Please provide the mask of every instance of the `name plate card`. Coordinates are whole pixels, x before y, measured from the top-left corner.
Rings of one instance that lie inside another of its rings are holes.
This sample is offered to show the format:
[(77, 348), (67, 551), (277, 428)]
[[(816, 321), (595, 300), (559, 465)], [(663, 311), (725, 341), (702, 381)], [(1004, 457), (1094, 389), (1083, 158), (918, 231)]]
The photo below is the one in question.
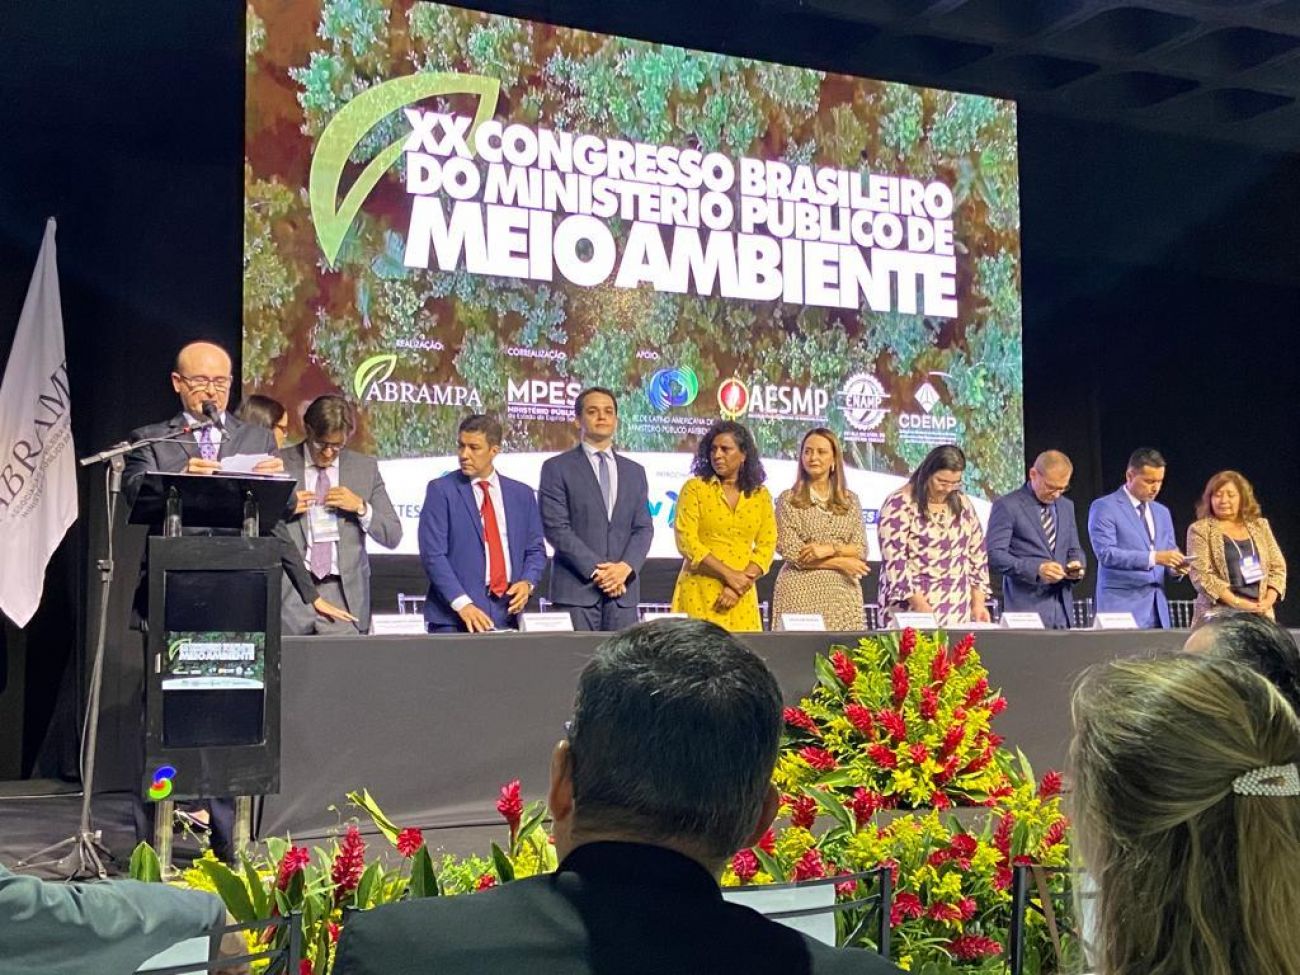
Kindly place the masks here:
[(520, 631), (527, 633), (554, 632), (572, 632), (574, 629), (572, 617), (568, 612), (530, 612), (520, 614)]
[(980, 621), (968, 620), (949, 628), (954, 631), (961, 630), (981, 630), (998, 629), (999, 625), (990, 621)]
[(1041, 617), (1037, 612), (1008, 612), (1004, 611), (1001, 618), (1002, 626), (1007, 629), (1030, 630), (1041, 630), (1046, 628)]
[(936, 630), (940, 628), (935, 615), (931, 613), (909, 612), (894, 612), (892, 619), (894, 628), (899, 629)]
[(647, 611), (641, 615), (640, 622), (649, 622), (658, 620), (685, 619), (689, 618), (688, 614), (680, 612), (664, 611)]
[(824, 632), (826, 628), (823, 616), (817, 613), (781, 613), (781, 619), (782, 629), (786, 631), (803, 631)]
[(427, 629), (423, 615), (418, 613), (399, 614), (372, 614), (371, 623), (371, 634), (376, 635), (427, 635)]
[(1133, 614), (1128, 612), (1097, 612), (1094, 618), (1094, 628), (1104, 630), (1127, 630), (1140, 629)]

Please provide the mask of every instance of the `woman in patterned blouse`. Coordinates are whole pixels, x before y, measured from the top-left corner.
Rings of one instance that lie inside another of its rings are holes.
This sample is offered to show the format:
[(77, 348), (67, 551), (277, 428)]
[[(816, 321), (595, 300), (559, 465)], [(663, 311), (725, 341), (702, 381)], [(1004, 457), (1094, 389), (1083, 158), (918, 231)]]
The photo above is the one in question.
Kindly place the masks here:
[(784, 561), (775, 583), (772, 614), (772, 630), (783, 629), (782, 614), (820, 614), (828, 630), (849, 631), (865, 629), (861, 578), (870, 572), (865, 560), (865, 541), (860, 503), (856, 495), (846, 489), (841, 446), (832, 430), (820, 426), (806, 433), (801, 444), (798, 471), (794, 488), (784, 491), (776, 501), (777, 550)]
[(691, 478), (683, 488), (677, 502), (675, 520), (676, 544), (684, 559), (672, 598), (672, 609), (698, 619), (710, 620), (730, 631), (761, 631), (762, 624), (754, 582), (769, 570), (775, 553), (776, 531), (771, 495), (763, 485), (765, 475), (753, 438), (745, 427), (730, 420), (715, 422), (700, 440)]
[(962, 474), (966, 466), (965, 454), (955, 444), (933, 448), (904, 485), (885, 499), (879, 512), (878, 534), (882, 557), (879, 597), (882, 612), (889, 621), (899, 611), (933, 613), (941, 627), (970, 622), (988, 622), (989, 575), (982, 528), (971, 503), (961, 495)]

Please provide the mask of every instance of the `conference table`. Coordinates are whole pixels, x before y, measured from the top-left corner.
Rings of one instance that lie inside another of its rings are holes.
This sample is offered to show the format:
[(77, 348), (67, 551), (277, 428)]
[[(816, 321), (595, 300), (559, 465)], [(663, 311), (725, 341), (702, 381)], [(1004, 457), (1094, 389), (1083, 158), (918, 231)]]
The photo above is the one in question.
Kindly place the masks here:
[[(495, 804), (501, 785), (519, 777), (526, 799), (545, 797), (550, 753), (570, 716), (578, 673), (605, 635), (588, 633), (494, 633), (477, 635), (326, 637), (285, 637), (282, 646), (281, 790), (265, 800), (258, 832), (260, 836), (291, 834), (297, 839), (319, 837), (349, 815), (344, 796), (351, 790), (368, 789), (390, 818), (402, 825), (452, 829), (500, 824)], [(993, 723), (1010, 748), (1022, 748), (1038, 773), (1064, 765), (1070, 733), (1069, 696), (1075, 677), (1089, 665), (1121, 656), (1179, 649), (1187, 631), (1037, 631), (981, 630), (975, 643), (993, 686), (1002, 690), (1010, 706)], [(834, 644), (856, 643), (861, 633), (743, 633), (740, 639), (766, 660), (777, 677), (787, 704), (795, 703), (815, 685), (813, 658)]]

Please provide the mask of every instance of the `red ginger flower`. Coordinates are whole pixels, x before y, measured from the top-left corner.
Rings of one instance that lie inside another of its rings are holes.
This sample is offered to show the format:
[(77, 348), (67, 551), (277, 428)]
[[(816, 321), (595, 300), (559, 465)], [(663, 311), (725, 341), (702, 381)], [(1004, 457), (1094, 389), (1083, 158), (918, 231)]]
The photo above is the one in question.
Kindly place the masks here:
[(870, 710), (861, 704), (854, 702), (846, 705), (844, 711), (846, 719), (865, 737), (869, 739), (874, 736), (874, 724)]
[(989, 688), (987, 677), (981, 676), (971, 688), (966, 697), (964, 703), (966, 707), (974, 707), (980, 704), (988, 694)]
[(800, 750), (799, 755), (812, 768), (819, 771), (831, 771), (837, 767), (837, 763), (833, 755), (825, 749), (814, 746), (808, 746)]
[(945, 793), (935, 791), (930, 798), (930, 804), (937, 810), (946, 810), (952, 808), (952, 802)]
[(759, 861), (752, 849), (741, 849), (732, 858), (732, 869), (738, 879), (743, 882), (747, 882), (756, 875), (760, 867)]
[(847, 805), (854, 816), (856, 825), (860, 827), (865, 823), (869, 821), (876, 811), (882, 808), (883, 798), (880, 794), (868, 790), (864, 787), (858, 787)]
[(830, 661), (837, 677), (846, 687), (851, 686), (857, 675), (856, 667), (851, 659), (843, 651), (837, 651), (830, 655)]
[(500, 815), (505, 819), (509, 826), (512, 840), (520, 823), (523, 811), (523, 802), (521, 796), (520, 780), (516, 779), (501, 787), (499, 798), (496, 807)]
[(1044, 835), (1042, 842), (1042, 848), (1045, 850), (1059, 844), (1064, 841), (1068, 828), (1069, 822), (1067, 818), (1063, 817), (1054, 822), (1048, 829)]
[(299, 969), (299, 975), (313, 975), (313, 967), (310, 959), (305, 958), (300, 960)]
[(1055, 770), (1050, 770), (1044, 774), (1039, 784), (1038, 791), (1038, 797), (1045, 800), (1053, 797), (1060, 793), (1062, 785), (1062, 777), (1060, 772)]
[(995, 869), (993, 880), (993, 885), (994, 889), (1001, 891), (1006, 889), (1011, 886), (1013, 879), (1012, 871), (1008, 868), (1004, 866)]
[(922, 689), (919, 708), (919, 712), (922, 718), (926, 720), (934, 720), (938, 713), (940, 703), (938, 695), (934, 688), (928, 686)]
[(991, 716), (996, 716), (1004, 712), (1007, 707), (1007, 699), (1000, 695), (991, 701), (987, 705)]
[(901, 660), (906, 660), (916, 648), (917, 638), (917, 632), (911, 628), (905, 628), (902, 632), (899, 647), (899, 656)]
[(965, 735), (966, 728), (962, 725), (958, 724), (949, 728), (945, 735), (940, 748), (940, 754), (944, 756), (952, 755), (960, 746)]
[(952, 656), (954, 665), (959, 667), (964, 664), (975, 644), (975, 638), (973, 634), (967, 633), (958, 643), (953, 649)]
[(341, 925), (332, 921), (328, 923), (327, 927), (329, 939), (332, 944), (337, 944), (338, 939), (341, 932)]
[(858, 884), (857, 879), (851, 879), (834, 884), (837, 897), (850, 898), (855, 894)]
[(475, 887), (476, 891), (484, 891), (497, 886), (497, 879), (491, 872), (483, 874), (479, 877)]
[(942, 767), (935, 777), (938, 784), (943, 785), (950, 781), (957, 772), (960, 759), (955, 755), (951, 755), (944, 763)]
[(762, 850), (769, 855), (774, 855), (776, 851), (775, 840), (775, 833), (774, 829), (769, 828), (760, 839), (756, 847)]
[(974, 836), (964, 833), (960, 833), (953, 837), (949, 848), (957, 859), (970, 861), (978, 850), (978, 841)]
[(398, 834), (396, 846), (400, 855), (407, 858), (412, 857), (425, 843), (422, 833), (418, 828), (403, 828)]
[(898, 760), (893, 751), (888, 746), (878, 743), (868, 747), (867, 751), (869, 756), (875, 763), (883, 768), (890, 769), (897, 768)]
[(901, 741), (905, 740), (907, 736), (907, 727), (905, 719), (901, 712), (882, 708), (875, 716), (876, 721), (891, 738)]
[(294, 846), (290, 846), (281, 859), (277, 871), (276, 889), (286, 891), (293, 876), (303, 870), (310, 861), (310, 854), (307, 849)]
[(930, 674), (932, 682), (942, 684), (947, 678), (951, 670), (951, 662), (946, 649), (941, 649), (932, 661)]
[(786, 707), (783, 712), (783, 718), (786, 724), (817, 736), (821, 736), (821, 731), (813, 719), (800, 707)]
[(909, 750), (910, 756), (914, 764), (921, 766), (931, 757), (927, 746), (922, 743), (917, 743), (910, 746)]
[(1015, 816), (1011, 813), (1006, 813), (1000, 819), (993, 835), (992, 843), (1005, 857), (1009, 856), (1010, 844), (1015, 824)]
[(961, 899), (957, 904), (961, 912), (961, 921), (968, 921), (974, 916), (978, 909), (978, 904), (976, 900), (970, 897)]
[(962, 914), (960, 906), (940, 902), (932, 905), (926, 913), (931, 919), (939, 921), (958, 921), (962, 920)]
[(950, 940), (947, 947), (949, 952), (956, 961), (974, 961), (984, 958), (999, 955), (1002, 950), (1001, 945), (994, 939), (979, 935), (964, 934)]
[(989, 765), (991, 760), (991, 752), (985, 751), (968, 763), (960, 770), (961, 774), (970, 774), (981, 771)]
[(907, 696), (910, 688), (909, 675), (906, 666), (902, 663), (893, 665), (891, 677), (893, 704), (897, 707), (901, 707)]
[(918, 896), (913, 893), (905, 891), (894, 895), (891, 906), (891, 915), (890, 920), (891, 926), (898, 926), (906, 918), (918, 919), (925, 914), (924, 908)]
[(357, 887), (365, 867), (364, 858), (366, 845), (357, 826), (351, 825), (347, 830), (343, 841), (332, 865), (331, 878), (335, 888), (335, 904), (341, 903)]
[(804, 880), (819, 879), (825, 876), (825, 866), (821, 858), (820, 852), (814, 847), (807, 850), (794, 866), (792, 873), (792, 880), (796, 882)]
[(786, 803), (790, 811), (790, 818), (792, 826), (808, 829), (812, 827), (816, 820), (818, 807), (815, 799), (810, 796), (803, 795), (796, 797), (786, 797)]

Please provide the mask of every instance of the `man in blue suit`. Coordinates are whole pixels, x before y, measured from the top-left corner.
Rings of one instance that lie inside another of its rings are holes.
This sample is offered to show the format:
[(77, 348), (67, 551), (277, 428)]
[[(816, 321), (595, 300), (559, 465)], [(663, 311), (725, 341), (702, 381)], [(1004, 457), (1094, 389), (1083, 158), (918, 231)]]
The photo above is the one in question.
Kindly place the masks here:
[(557, 609), (568, 609), (578, 630), (616, 631), (637, 622), (640, 570), (651, 545), (654, 527), (649, 513), (647, 480), (644, 467), (613, 452), (613, 440), (617, 427), (617, 403), (612, 391), (595, 386), (580, 393), (574, 405), (581, 441), (577, 447), (547, 460), (541, 468), (539, 497), (544, 534), (555, 550), (550, 583), (550, 599)]
[(1171, 514), (1166, 506), (1155, 501), (1165, 478), (1166, 460), (1153, 448), (1139, 448), (1129, 458), (1124, 485), (1114, 493), (1095, 499), (1090, 508), (1088, 526), (1090, 539), (1099, 563), (1096, 612), (1130, 612), (1141, 628), (1170, 628), (1169, 605), (1163, 588), (1167, 573), (1181, 578), (1188, 570), (1187, 558), (1178, 550)]
[(531, 487), (495, 472), (494, 461), (501, 449), (502, 431), (499, 421), (484, 415), (472, 415), (459, 424), (457, 450), (460, 469), (429, 482), (419, 522), (419, 550), (430, 584), (424, 612), (429, 632), (482, 632), (509, 627), (540, 582), (546, 559), (539, 508)]
[(1040, 453), (1028, 473), (1027, 484), (993, 502), (985, 540), (991, 569), (1001, 573), (1005, 611), (1038, 613), (1048, 629), (1070, 628), (1073, 608), (1072, 586), (1084, 576), (1085, 558), (1077, 530), (1073, 503), (1063, 496), (1069, 487), (1073, 467), (1068, 457), (1060, 451), (1050, 450)]

